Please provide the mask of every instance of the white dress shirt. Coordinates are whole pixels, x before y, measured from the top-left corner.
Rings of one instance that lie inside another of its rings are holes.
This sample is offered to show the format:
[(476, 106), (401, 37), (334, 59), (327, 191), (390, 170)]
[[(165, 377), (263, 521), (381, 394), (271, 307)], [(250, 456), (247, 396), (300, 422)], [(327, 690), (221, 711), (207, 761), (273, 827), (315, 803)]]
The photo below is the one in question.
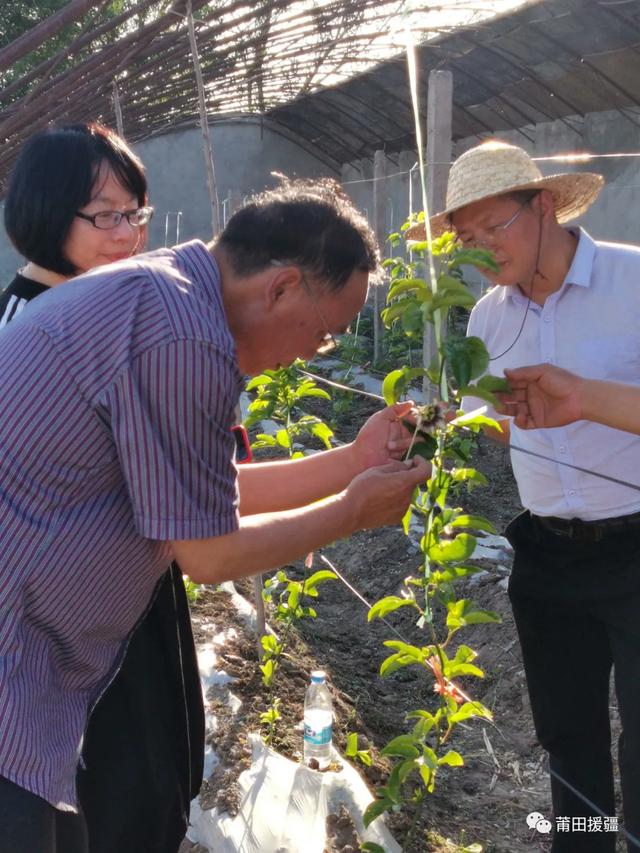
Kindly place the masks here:
[[(493, 358), (487, 372), (501, 377), (505, 368), (548, 362), (587, 377), (640, 385), (640, 247), (596, 242), (582, 229), (571, 229), (579, 239), (575, 256), (562, 287), (546, 299), (543, 307), (531, 302), (527, 313), (527, 298), (515, 286), (496, 286), (477, 303), (470, 316), (467, 334), (480, 337)], [(640, 511), (640, 492), (512, 449), (511, 459), (523, 506), (538, 515), (591, 520), (622, 516)], [(567, 427), (526, 431), (511, 425), (511, 444), (545, 456), (640, 485), (640, 439), (635, 435), (581, 420)], [(467, 412), (485, 403), (470, 396), (462, 401)], [(521, 334), (514, 343), (526, 312), (526, 319)]]

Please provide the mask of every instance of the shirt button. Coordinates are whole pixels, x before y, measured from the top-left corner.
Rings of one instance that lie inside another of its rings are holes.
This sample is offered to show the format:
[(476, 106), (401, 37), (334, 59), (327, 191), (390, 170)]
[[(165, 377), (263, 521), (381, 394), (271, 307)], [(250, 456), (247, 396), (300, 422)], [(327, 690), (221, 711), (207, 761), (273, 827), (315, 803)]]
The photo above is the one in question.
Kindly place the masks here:
[(574, 490), (569, 490), (569, 496), (574, 497), (575, 497), (576, 493), (576, 491)]
[(545, 323), (550, 323), (552, 318), (551, 317), (550, 315), (544, 315), (544, 319), (543, 317)]
[(559, 449), (560, 454), (565, 454), (566, 452), (566, 447), (564, 446), (560, 446)]

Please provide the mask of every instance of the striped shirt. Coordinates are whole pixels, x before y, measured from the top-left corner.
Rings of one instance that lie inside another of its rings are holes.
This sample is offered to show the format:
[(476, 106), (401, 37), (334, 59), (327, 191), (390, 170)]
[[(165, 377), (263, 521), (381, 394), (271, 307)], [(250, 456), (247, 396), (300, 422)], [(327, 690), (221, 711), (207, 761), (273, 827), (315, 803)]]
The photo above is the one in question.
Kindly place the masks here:
[(17, 273), (14, 279), (0, 295), (0, 329), (13, 319), (16, 318), (30, 300), (41, 294), (45, 293), (49, 287), (26, 277), (19, 273)]
[(238, 500), (231, 428), (241, 385), (234, 345), (225, 320), (217, 265), (203, 244), (197, 241), (173, 250), (162, 250), (98, 269), (42, 295), (0, 332), (0, 591), (0, 774), (62, 809), (76, 808), (75, 774), (89, 711), (117, 669), (129, 634), (147, 606), (156, 583), (169, 564), (167, 540), (200, 538), (230, 533), (238, 528)]

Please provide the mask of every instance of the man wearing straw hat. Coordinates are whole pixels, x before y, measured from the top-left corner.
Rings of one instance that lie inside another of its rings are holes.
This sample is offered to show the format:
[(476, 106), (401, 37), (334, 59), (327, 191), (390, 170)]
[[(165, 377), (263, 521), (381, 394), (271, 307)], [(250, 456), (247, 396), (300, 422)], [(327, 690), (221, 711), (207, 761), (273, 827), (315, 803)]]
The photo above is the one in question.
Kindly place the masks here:
[[(626, 834), (640, 838), (640, 508), (640, 491), (576, 471), (570, 464), (625, 481), (639, 458), (637, 437), (586, 420), (556, 428), (525, 431), (503, 419), (503, 441), (510, 441), (512, 463), (524, 512), (511, 522), (506, 533), (516, 549), (509, 591), (520, 639), (537, 737), (549, 753), (553, 804), (556, 822), (553, 853), (613, 853), (616, 841), (614, 791), (610, 745), (609, 686), (611, 670), (615, 665), (617, 698), (624, 731), (619, 751)], [(588, 173), (558, 174), (545, 178), (524, 149), (492, 140), (466, 152), (451, 166), (445, 210), (431, 219), (432, 234), (453, 229), (465, 246), (492, 249), (500, 270), (485, 274), (495, 286), (473, 308), (467, 333), (482, 338), (492, 358), (489, 371), (500, 376), (505, 369), (547, 362), (594, 379), (607, 379), (640, 385), (640, 248), (595, 242), (583, 229), (562, 225), (583, 214), (596, 199), (604, 182), (601, 176)], [(463, 402), (467, 412), (483, 404), (471, 397)]]

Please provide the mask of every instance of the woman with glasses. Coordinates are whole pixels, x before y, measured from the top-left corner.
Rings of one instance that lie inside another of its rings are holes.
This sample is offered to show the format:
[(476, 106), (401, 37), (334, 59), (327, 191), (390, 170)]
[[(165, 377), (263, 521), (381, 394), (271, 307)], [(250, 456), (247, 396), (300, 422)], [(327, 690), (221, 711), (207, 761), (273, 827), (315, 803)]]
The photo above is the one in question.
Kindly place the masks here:
[[(144, 850), (175, 853), (186, 831), (190, 801), (199, 789), (202, 773), (204, 730), (202, 699), (188, 608), (181, 572), (175, 564), (159, 582), (153, 603), (129, 639), (119, 668), (112, 672), (93, 711), (82, 744), (78, 744), (79, 765), (77, 783), (82, 815), (65, 811), (0, 777), (0, 850), (51, 851), (55, 853), (132, 853)], [(34, 298), (88, 270), (131, 257), (144, 247), (147, 225), (154, 211), (147, 203), (147, 184), (142, 163), (121, 138), (105, 127), (90, 124), (51, 128), (35, 135), (23, 147), (11, 177), (5, 205), (5, 229), (16, 248), (27, 261), (0, 297), (0, 328), (7, 324)], [(47, 725), (57, 725), (42, 708)]]

